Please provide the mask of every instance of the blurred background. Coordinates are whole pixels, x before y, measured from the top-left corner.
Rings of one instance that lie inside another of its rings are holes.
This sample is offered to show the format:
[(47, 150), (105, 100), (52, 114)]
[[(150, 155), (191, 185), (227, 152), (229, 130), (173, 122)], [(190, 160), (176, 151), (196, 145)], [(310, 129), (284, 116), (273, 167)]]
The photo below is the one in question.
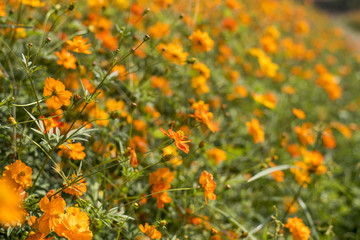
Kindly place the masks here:
[[(316, 6), (325, 10), (333, 12), (345, 12), (354, 11), (355, 9), (359, 9), (360, 5), (360, 0), (313, 0)], [(360, 15), (360, 12), (358, 12), (359, 13)]]

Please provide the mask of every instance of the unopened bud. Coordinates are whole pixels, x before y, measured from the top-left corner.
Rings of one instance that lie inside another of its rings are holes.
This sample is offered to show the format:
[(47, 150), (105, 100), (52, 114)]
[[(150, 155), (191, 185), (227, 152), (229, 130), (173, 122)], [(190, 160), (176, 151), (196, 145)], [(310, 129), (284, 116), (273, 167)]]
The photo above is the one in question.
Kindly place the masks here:
[(134, 209), (138, 209), (139, 206), (138, 203), (133, 203), (132, 205)]
[(32, 48), (33, 46), (33, 44), (32, 43), (28, 43), (27, 46), (28, 48)]
[(75, 6), (72, 2), (68, 7), (69, 12), (70, 11), (74, 10)]
[(143, 15), (144, 15), (150, 12), (150, 8), (148, 8), (144, 10)]
[(45, 41), (45, 43), (50, 43), (51, 42), (51, 38), (49, 37), (47, 37)]
[(215, 228), (211, 228), (210, 231), (211, 236), (217, 235), (218, 233), (218, 232)]
[(205, 146), (205, 142), (203, 141), (202, 140), (199, 144), (199, 148), (203, 148)]
[(75, 94), (73, 98), (74, 102), (79, 102), (77, 101), (81, 100), (81, 96), (79, 94)]
[(231, 188), (231, 187), (228, 183), (226, 186), (226, 190), (232, 189)]
[(134, 110), (137, 108), (137, 104), (134, 102), (132, 102), (131, 105), (131, 109)]
[(9, 114), (10, 115), (8, 119), (9, 123), (12, 124), (16, 124), (16, 120)]
[(165, 226), (168, 224), (166, 220), (161, 220), (160, 223), (160, 225), (164, 227)]
[(190, 58), (189, 60), (188, 58), (186, 62), (189, 64), (193, 64), (197, 61), (196, 58)]
[(149, 35), (145, 35), (143, 39), (144, 41), (148, 41), (150, 38), (150, 36)]
[(110, 118), (112, 119), (116, 119), (120, 118), (121, 114), (120, 115), (120, 111), (114, 111), (112, 112), (111, 113)]

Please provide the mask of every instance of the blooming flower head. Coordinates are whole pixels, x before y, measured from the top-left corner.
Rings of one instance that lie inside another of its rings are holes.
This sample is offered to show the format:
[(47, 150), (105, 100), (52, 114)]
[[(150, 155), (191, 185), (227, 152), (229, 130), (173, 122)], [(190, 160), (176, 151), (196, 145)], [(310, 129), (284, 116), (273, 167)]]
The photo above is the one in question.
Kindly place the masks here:
[(213, 160), (217, 165), (221, 162), (225, 160), (226, 160), (226, 152), (220, 149), (216, 148), (211, 148), (213, 149), (209, 149), (206, 153), (209, 159)]
[(213, 182), (213, 175), (204, 170), (201, 174), (199, 181), (199, 182), (202, 186), (204, 190), (205, 203), (207, 204), (207, 199), (214, 200), (216, 200), (216, 196), (214, 193), (215, 187), (216, 189), (216, 184), (214, 180)]
[(148, 32), (151, 37), (155, 39), (159, 39), (162, 38), (170, 33), (170, 25), (162, 22), (156, 22), (155, 24), (148, 29)]
[(25, 218), (27, 214), (26, 210), (23, 207), (23, 196), (21, 196), (21, 192), (18, 190), (13, 188), (12, 183), (13, 182), (9, 182), (9, 179), (2, 177), (0, 180), (0, 214), (0, 226), (5, 228), (12, 227), (20, 226), (25, 222)]
[(50, 232), (58, 225), (61, 224), (62, 219), (66, 205), (66, 202), (61, 197), (57, 197), (51, 198), (51, 200), (46, 196), (40, 200), (39, 205), (40, 209), (44, 212), (42, 216), (38, 219), (39, 225), (39, 231), (42, 233), (47, 235)]
[(160, 191), (169, 189), (171, 187), (171, 183), (173, 180), (175, 176), (175, 174), (174, 172), (170, 172), (169, 168), (160, 168), (157, 170), (149, 174), (149, 184), (153, 185), (157, 185), (161, 187), (157, 190), (161, 189)]
[(171, 188), (171, 183), (176, 175), (174, 173), (169, 171), (169, 168), (161, 168), (156, 171), (152, 173), (150, 173), (149, 178), (149, 184), (152, 185), (152, 193), (153, 193), (152, 197), (157, 199), (157, 208), (162, 208), (164, 207), (164, 203), (170, 203), (172, 199), (168, 196), (167, 190)]
[(67, 106), (70, 105), (70, 99), (72, 95), (73, 94), (69, 91), (65, 90), (65, 86), (61, 81), (48, 77), (45, 81), (45, 86), (43, 90), (43, 95), (48, 98), (46, 99), (46, 103), (49, 108), (56, 109), (60, 108), (63, 105)]
[(324, 145), (327, 149), (332, 149), (336, 147), (336, 140), (334, 136), (332, 134), (332, 130), (330, 128), (326, 128), (322, 133), (322, 138)]
[(296, 126), (294, 129), (301, 143), (306, 146), (308, 144), (313, 145), (315, 142), (315, 137), (312, 130), (313, 124), (311, 123), (305, 123), (300, 127), (301, 126)]
[(27, 189), (28, 188), (32, 185), (32, 181), (31, 177), (32, 173), (32, 169), (25, 164), (20, 161), (22, 160), (17, 160), (17, 161), (5, 167), (5, 171), (3, 173), (3, 177), (8, 179), (10, 180), (23, 189)]
[(293, 108), (292, 111), (295, 116), (300, 119), (304, 119), (306, 118), (306, 114), (301, 109)]
[(68, 142), (66, 145), (64, 144), (58, 147), (61, 149), (58, 153), (58, 155), (62, 157), (66, 157), (75, 160), (80, 160), (84, 159), (86, 155), (84, 151), (85, 147), (82, 146), (81, 143), (76, 143), (72, 144), (71, 142)]
[(265, 139), (264, 138), (265, 133), (264, 133), (263, 129), (260, 125), (258, 120), (257, 119), (253, 119), (250, 121), (246, 122), (247, 129), (249, 134), (253, 136), (254, 142), (255, 143), (264, 142)]
[(0, 17), (5, 17), (6, 15), (6, 11), (5, 10), (6, 6), (4, 1), (0, 1)]
[(174, 121), (170, 129), (168, 129), (168, 132), (161, 128), (160, 129), (164, 134), (175, 141), (175, 146), (186, 153), (190, 152), (189, 151), (189, 147), (186, 143), (191, 142), (191, 140), (184, 140), (187, 138), (184, 134), (184, 132), (180, 130), (176, 132), (175, 133), (172, 129), (175, 122)]
[(209, 110), (209, 106), (202, 101), (200, 101), (195, 103), (190, 107), (193, 109), (195, 109), (195, 113), (194, 114), (190, 114), (190, 116), (195, 118), (196, 120), (201, 122), (207, 125), (208, 128), (213, 132), (219, 131), (219, 129), (217, 125), (213, 122), (212, 121), (213, 115), (212, 113), (207, 110)]
[(70, 53), (65, 49), (62, 49), (61, 52), (56, 51), (55, 54), (58, 58), (57, 64), (59, 65), (63, 65), (66, 69), (76, 69), (76, 58)]
[(80, 180), (76, 179), (78, 178), (77, 176), (73, 174), (68, 180), (63, 183), (64, 187), (66, 187), (64, 190), (64, 192), (70, 194), (74, 196), (82, 196), (87, 190), (85, 180), (82, 176)]
[(67, 49), (74, 52), (87, 54), (91, 54), (90, 48), (91, 44), (87, 44), (88, 38), (83, 39), (82, 36), (75, 36), (73, 40), (69, 40), (65, 42), (68, 44)]
[(261, 94), (257, 94), (255, 93), (252, 95), (255, 101), (258, 102), (271, 109), (275, 109), (277, 100), (275, 94), (271, 93)]
[(295, 217), (293, 218), (289, 218), (284, 226), (289, 229), (289, 230), (292, 234), (294, 240), (308, 240), (310, 237), (310, 231), (308, 227), (303, 223), (302, 219)]
[(166, 45), (164, 44), (159, 44), (157, 48), (158, 51), (162, 53), (166, 60), (182, 65), (186, 63), (185, 62), (188, 56), (188, 53), (184, 52), (182, 47), (180, 44), (174, 43), (170, 43)]
[(79, 240), (77, 239), (86, 240), (91, 240), (93, 235), (91, 230), (89, 228), (89, 219), (88, 215), (84, 212), (82, 212), (79, 208), (73, 207), (68, 207), (66, 210), (66, 214), (63, 215), (62, 220), (60, 224), (55, 225), (54, 230), (59, 236), (64, 237), (70, 240)]
[(146, 222), (144, 227), (141, 223), (139, 226), (140, 231), (142, 232), (152, 239), (160, 239), (162, 236), (161, 232), (157, 231), (154, 225), (151, 226), (147, 223)]
[(206, 52), (211, 50), (214, 44), (213, 40), (210, 38), (207, 32), (203, 32), (199, 30), (197, 30), (188, 38), (190, 39), (192, 43), (193, 49), (197, 50), (201, 52)]
[(130, 156), (130, 165), (134, 168), (136, 168), (138, 166), (139, 162), (138, 157), (137, 159), (137, 155), (135, 151), (132, 147), (128, 147), (127, 150), (129, 152)]

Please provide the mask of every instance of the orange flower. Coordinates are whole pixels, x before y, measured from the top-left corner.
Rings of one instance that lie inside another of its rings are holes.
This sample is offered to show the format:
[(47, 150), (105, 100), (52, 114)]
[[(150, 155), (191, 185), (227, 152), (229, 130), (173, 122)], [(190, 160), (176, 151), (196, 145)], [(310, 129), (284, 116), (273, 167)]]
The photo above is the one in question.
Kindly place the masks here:
[(301, 185), (306, 188), (307, 186), (311, 181), (310, 175), (309, 174), (308, 167), (306, 163), (300, 161), (296, 161), (295, 164), (296, 168), (291, 168), (290, 171), (294, 174), (295, 178), (296, 181)]
[[(277, 171), (271, 172), (271, 176), (275, 179), (276, 182), (283, 182), (284, 180), (284, 172), (279, 170)], [(272, 162), (268, 162), (268, 165), (271, 167), (276, 167), (276, 164)]]
[(3, 177), (0, 180), (0, 218), (0, 226), (6, 228), (10, 227), (14, 227), (22, 225), (25, 221), (25, 216), (26, 218), (27, 213), (23, 207), (23, 196), (20, 196), (21, 192), (13, 188), (12, 183), (8, 181), (10, 180)]
[(255, 143), (264, 142), (265, 139), (264, 138), (265, 133), (264, 133), (263, 129), (260, 125), (258, 120), (257, 119), (253, 119), (249, 122), (248, 120), (246, 123), (247, 129), (249, 134), (253, 136), (254, 142)]
[(209, 159), (213, 160), (217, 164), (218, 164), (223, 161), (226, 160), (226, 152), (220, 149), (216, 148), (211, 148), (213, 149), (209, 149), (206, 153)]
[[(165, 193), (163, 188), (159, 185), (154, 185), (152, 188), (152, 193), (156, 193), (158, 194), (153, 194), (152, 197), (157, 199), (157, 208), (159, 209), (164, 207), (165, 206), (164, 203), (169, 203), (173, 200), (168, 196), (168, 192), (166, 190)], [(158, 192), (160, 193), (157, 193)]]
[(194, 114), (190, 114), (190, 116), (195, 118), (198, 121), (202, 122), (207, 125), (208, 128), (213, 132), (219, 131), (219, 129), (217, 125), (213, 122), (212, 123), (213, 114), (207, 110), (209, 110), (209, 105), (204, 103), (203, 101), (200, 101), (193, 104), (192, 103), (191, 109), (195, 109), (195, 113)]
[(201, 95), (210, 92), (210, 88), (209, 87), (206, 83), (207, 83), (207, 78), (206, 78), (202, 75), (195, 77), (191, 79), (191, 85), (195, 91), (196, 94)]
[(87, 190), (86, 184), (85, 182), (85, 178), (81, 177), (80, 176), (80, 181), (77, 176), (73, 174), (70, 179), (69, 179), (63, 183), (63, 186), (67, 188), (64, 189), (64, 192), (70, 194), (74, 196), (82, 196)]
[(32, 181), (31, 177), (32, 173), (32, 169), (25, 164), (23, 163), (19, 160), (16, 161), (16, 162), (12, 164), (5, 167), (5, 171), (2, 173), (3, 177), (8, 179), (14, 182), (18, 186), (22, 188), (22, 189), (26, 189), (30, 187), (32, 185)]
[(204, 64), (200, 62), (198, 62), (192, 65), (193, 69), (197, 70), (201, 75), (207, 79), (210, 77), (210, 69)]
[(207, 32), (203, 32), (199, 30), (197, 30), (188, 38), (192, 41), (193, 47), (193, 49), (203, 52), (206, 52), (211, 50), (214, 44), (213, 40), (210, 38)]
[(39, 205), (40, 209), (44, 212), (42, 216), (38, 219), (39, 225), (39, 231), (42, 233), (47, 235), (50, 232), (58, 225), (61, 224), (63, 215), (64, 214), (64, 210), (66, 206), (66, 202), (60, 197), (56, 197), (51, 199), (51, 201), (49, 200), (47, 196), (45, 196), (40, 200)]
[(132, 147), (128, 147), (127, 150), (130, 154), (130, 165), (134, 168), (136, 168), (138, 165), (139, 164), (139, 160), (138, 159), (135, 151)]
[(298, 126), (297, 125), (294, 129), (301, 143), (306, 146), (308, 144), (313, 145), (315, 142), (315, 138), (312, 130), (313, 124), (311, 123), (305, 123), (301, 125), (303, 126), (302, 127)]
[(316, 82), (319, 86), (320, 86), (326, 91), (328, 95), (331, 100), (335, 100), (341, 97), (342, 93), (342, 90), (340, 86), (337, 81), (337, 78), (333, 75), (327, 72), (323, 72), (318, 78)]
[(47, 235), (48, 234), (44, 234), (39, 231), (35, 232), (33, 231), (31, 231), (26, 239), (27, 240), (53, 240), (54, 238), (55, 237), (45, 238)]
[(67, 49), (74, 52), (87, 54), (91, 54), (90, 48), (91, 44), (87, 44), (88, 38), (83, 39), (82, 36), (75, 36), (73, 40), (69, 40), (65, 42), (68, 44)]
[(207, 198), (210, 200), (216, 200), (216, 196), (214, 193), (215, 187), (216, 189), (216, 184), (214, 180), (213, 182), (213, 175), (204, 170), (201, 174), (199, 181), (199, 182), (202, 186), (204, 190), (205, 203), (207, 204)]
[(48, 77), (45, 81), (45, 86), (43, 91), (43, 95), (48, 98), (46, 99), (46, 103), (49, 108), (57, 109), (61, 107), (63, 105), (67, 106), (70, 105), (70, 99), (72, 95), (73, 94), (69, 91), (65, 90), (65, 86), (64, 85), (61, 81)]
[(162, 38), (170, 33), (170, 28), (169, 24), (164, 23), (160, 22), (156, 22), (153, 26), (149, 28), (148, 32), (151, 37), (155, 39), (159, 39)]
[(79, 240), (77, 239), (86, 240), (91, 240), (93, 235), (90, 229), (89, 228), (89, 218), (85, 212), (80, 212), (82, 211), (78, 208), (74, 207), (68, 207), (66, 211), (66, 214), (63, 214), (62, 220), (60, 224), (55, 225), (54, 231), (61, 237), (65, 237), (69, 240)]
[(175, 146), (186, 153), (190, 152), (189, 151), (189, 146), (186, 144), (189, 142), (191, 142), (191, 140), (186, 141), (185, 139), (188, 137), (184, 136), (184, 132), (180, 130), (176, 132), (175, 133), (172, 129), (175, 122), (173, 122), (173, 123), (170, 130), (169, 128), (167, 133), (163, 128), (160, 128), (160, 129), (164, 134), (170, 138), (174, 139), (175, 143)]
[(130, 141), (130, 147), (131, 147), (137, 151), (140, 151), (141, 153), (145, 153), (147, 150), (148, 143), (147, 143), (146, 139), (140, 136), (136, 135), (132, 137)]
[(294, 240), (308, 240), (310, 237), (310, 231), (308, 227), (303, 223), (302, 219), (295, 217), (293, 218), (289, 218), (284, 226), (289, 229), (292, 234)]
[(160, 191), (161, 191), (169, 189), (171, 187), (171, 183), (173, 180), (175, 176), (175, 174), (174, 172), (170, 172), (169, 168), (160, 168), (157, 170), (149, 174), (149, 184), (151, 185), (155, 185), (160, 186), (156, 189)]
[(6, 8), (5, 2), (4, 1), (0, 1), (0, 17), (5, 17), (7, 15), (5, 10)]
[(84, 159), (86, 155), (84, 151), (85, 147), (82, 146), (81, 143), (76, 143), (72, 144), (71, 142), (68, 142), (66, 145), (64, 144), (58, 147), (61, 149), (58, 153), (59, 156), (69, 158), (75, 160), (80, 160)]
[(285, 210), (286, 211), (290, 214), (292, 214), (296, 212), (297, 212), (298, 208), (299, 207), (297, 202), (296, 201), (292, 201), (294, 200), (293, 197), (286, 197), (286, 195), (283, 199), (283, 202)]
[(157, 230), (156, 230), (154, 225), (151, 226), (147, 223), (146, 222), (144, 227), (141, 223), (139, 226), (140, 231), (142, 232), (152, 239), (160, 239), (162, 236), (161, 232), (160, 232)]
[(267, 93), (262, 95), (263, 94), (257, 94), (255, 93), (252, 95), (255, 101), (258, 102), (271, 109), (275, 109), (277, 100), (275, 94), (271, 93)]
[(172, 94), (172, 93), (169, 82), (164, 78), (162, 77), (153, 76), (151, 79), (151, 87), (153, 88), (157, 88), (161, 90), (166, 96), (171, 96)]
[(301, 109), (293, 108), (292, 111), (295, 116), (300, 119), (304, 119), (306, 118), (306, 114)]
[(180, 44), (170, 43), (166, 45), (162, 43), (158, 45), (157, 50), (162, 53), (166, 60), (175, 62), (175, 63), (183, 65), (187, 59), (188, 53), (184, 52), (182, 47)]
[(150, 173), (149, 178), (149, 184), (152, 185), (152, 192), (150, 193), (153, 193), (152, 197), (157, 199), (157, 208), (162, 208), (164, 207), (164, 203), (170, 203), (172, 199), (169, 197), (167, 192), (163, 192), (171, 188), (171, 183), (176, 175), (174, 173), (169, 171), (169, 168), (161, 168), (156, 171), (152, 173)]
[(76, 58), (70, 53), (65, 49), (62, 49), (61, 52), (55, 52), (55, 55), (59, 58), (57, 62), (58, 65), (62, 65), (67, 69), (76, 69)]
[(332, 149), (336, 147), (336, 142), (335, 138), (332, 134), (332, 132), (330, 128), (326, 128), (322, 133), (322, 137), (324, 145), (327, 149)]

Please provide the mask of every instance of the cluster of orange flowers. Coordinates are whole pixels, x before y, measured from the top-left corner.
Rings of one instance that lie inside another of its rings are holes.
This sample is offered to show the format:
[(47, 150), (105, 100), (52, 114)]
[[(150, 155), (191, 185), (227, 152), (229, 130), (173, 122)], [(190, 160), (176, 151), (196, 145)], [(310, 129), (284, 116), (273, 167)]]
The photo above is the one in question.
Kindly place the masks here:
[(32, 186), (32, 181), (31, 177), (32, 173), (32, 169), (25, 164), (19, 160), (5, 167), (5, 169), (2, 174), (0, 178), (0, 190), (1, 194), (0, 199), (0, 226), (7, 228), (10, 227), (14, 227), (22, 225), (25, 221), (25, 219), (28, 214), (24, 208), (23, 204), (23, 200), (28, 196), (25, 190)]
[(302, 219), (295, 217), (293, 218), (289, 218), (284, 226), (289, 229), (289, 230), (291, 233), (294, 240), (308, 240), (310, 237), (310, 231), (308, 227), (303, 223)]
[(170, 203), (172, 199), (168, 196), (168, 194), (167, 190), (171, 188), (171, 182), (174, 180), (175, 174), (174, 172), (170, 172), (168, 168), (160, 168), (157, 170), (149, 174), (149, 184), (152, 185), (152, 197), (157, 199), (157, 208), (162, 208), (164, 207), (164, 203)]
[(67, 207), (65, 214), (65, 210), (66, 204), (65, 200), (58, 195), (53, 196), (49, 193), (40, 200), (39, 205), (40, 209), (43, 213), (41, 217), (37, 219), (34, 215), (30, 218), (29, 223), (31, 225), (32, 231), (27, 239), (28, 240), (44, 239), (50, 232), (55, 232), (58, 236), (63, 237), (70, 240), (74, 240), (81, 239), (88, 240), (92, 239), (93, 234), (89, 227), (89, 218), (86, 213), (81, 211), (78, 207)]

